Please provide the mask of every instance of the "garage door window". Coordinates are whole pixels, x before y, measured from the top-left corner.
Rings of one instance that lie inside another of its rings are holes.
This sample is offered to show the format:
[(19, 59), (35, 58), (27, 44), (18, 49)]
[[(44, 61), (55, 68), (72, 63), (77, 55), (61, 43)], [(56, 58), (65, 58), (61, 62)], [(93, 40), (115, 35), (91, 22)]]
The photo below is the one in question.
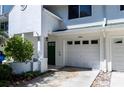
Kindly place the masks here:
[(72, 45), (74, 43), (71, 41), (67, 41), (67, 43), (68, 45)]
[(85, 44), (89, 44), (89, 41), (87, 40), (85, 40), (81, 43)]
[(79, 45), (80, 43), (80, 41), (75, 41), (75, 45)]
[(98, 44), (98, 40), (91, 40), (91, 44)]
[(122, 38), (118, 38), (114, 39), (114, 44), (122, 44), (123, 43)]

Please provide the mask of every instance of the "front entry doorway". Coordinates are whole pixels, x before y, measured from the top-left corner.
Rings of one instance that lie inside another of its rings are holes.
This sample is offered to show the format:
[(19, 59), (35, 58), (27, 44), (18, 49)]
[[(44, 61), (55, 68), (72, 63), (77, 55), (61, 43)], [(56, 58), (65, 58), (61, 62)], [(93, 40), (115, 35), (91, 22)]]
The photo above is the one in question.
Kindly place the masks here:
[(48, 42), (48, 65), (55, 65), (55, 51), (56, 43), (54, 42)]

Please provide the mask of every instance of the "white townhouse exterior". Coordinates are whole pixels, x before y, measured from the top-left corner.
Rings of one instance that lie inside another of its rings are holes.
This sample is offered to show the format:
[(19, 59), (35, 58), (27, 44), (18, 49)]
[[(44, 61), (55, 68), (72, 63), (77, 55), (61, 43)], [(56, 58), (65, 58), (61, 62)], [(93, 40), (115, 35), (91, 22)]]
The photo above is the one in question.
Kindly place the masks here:
[(14, 5), (0, 5), (0, 30), (3, 30), (8, 32), (8, 15), (11, 10), (13, 6)]
[[(11, 5), (0, 5), (0, 31), (2, 31), (6, 32), (6, 36), (8, 32), (8, 14), (10, 10), (11, 10), (13, 6)], [(0, 51), (3, 51), (4, 49), (4, 44), (0, 44)]]
[(87, 68), (103, 70), (104, 71), (124, 71), (124, 5), (36, 5), (38, 6), (32, 5), (15, 5), (12, 9), (9, 14), (9, 35), (10, 37), (14, 35), (20, 35), (25, 38), (32, 41), (32, 42), (34, 46), (34, 54), (32, 58), (37, 58), (42, 60), (43, 62), (47, 57), (48, 61), (48, 65), (53, 65), (62, 67), (65, 66), (71, 66)]

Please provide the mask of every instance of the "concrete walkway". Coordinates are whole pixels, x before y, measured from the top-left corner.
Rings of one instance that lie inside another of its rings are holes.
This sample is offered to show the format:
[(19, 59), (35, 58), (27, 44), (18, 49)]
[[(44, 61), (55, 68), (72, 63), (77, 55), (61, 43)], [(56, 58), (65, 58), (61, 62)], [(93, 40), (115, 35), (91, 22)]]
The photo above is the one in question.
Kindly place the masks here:
[(124, 87), (124, 72), (112, 72), (111, 81), (110, 87)]
[(93, 71), (89, 70), (80, 68), (68, 67), (67, 67), (60, 69), (55, 71), (55, 72), (51, 74), (47, 73), (47, 75), (41, 76), (35, 79), (25, 83), (26, 84), (22, 85), (20, 86), (31, 87), (90, 87), (93, 82), (98, 74), (100, 72), (95, 70)]
[(93, 82), (98, 74), (100, 72), (98, 71), (81, 71), (78, 76), (75, 77), (70, 79), (63, 82), (61, 86), (64, 87), (90, 87)]

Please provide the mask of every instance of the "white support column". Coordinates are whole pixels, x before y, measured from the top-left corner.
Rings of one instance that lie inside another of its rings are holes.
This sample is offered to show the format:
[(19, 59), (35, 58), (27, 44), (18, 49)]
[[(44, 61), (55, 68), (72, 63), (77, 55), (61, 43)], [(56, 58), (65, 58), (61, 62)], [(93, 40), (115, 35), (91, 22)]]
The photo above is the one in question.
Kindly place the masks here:
[(103, 34), (103, 31), (100, 35), (100, 70), (101, 70), (105, 72), (106, 72), (106, 64), (105, 51), (105, 38)]
[(111, 56), (111, 38), (110, 37), (112, 36), (107, 36), (106, 41), (106, 53), (107, 65), (107, 71), (112, 71), (112, 67)]
[(24, 33), (21, 34), (23, 35), (21, 35), (24, 42)]
[(66, 58), (66, 42), (67, 41), (63, 40), (63, 68), (65, 66)]
[(38, 36), (37, 39), (37, 47), (38, 59), (40, 56), (40, 36)]
[(45, 53), (44, 54), (45, 47), (44, 49), (45, 45), (45, 41), (44, 28), (43, 23), (44, 25), (43, 21), (44, 23), (43, 19), (44, 20), (43, 16), (44, 18), (43, 13), (43, 5), (41, 5), (41, 33), (39, 43), (38, 47), (39, 45), (39, 59), (40, 67), (40, 71), (43, 72), (47, 71), (48, 66), (47, 59), (47, 57), (46, 59), (44, 55)]
[(40, 71), (43, 72), (47, 71), (48, 66), (47, 63), (47, 58), (44, 57), (44, 53), (45, 55), (44, 50), (44, 48), (45, 44), (44, 46), (45, 41), (45, 37), (41, 36), (40, 39), (38, 47), (39, 45), (39, 57), (40, 67)]
[(40, 58), (44, 58), (44, 37), (42, 35), (40, 38)]

